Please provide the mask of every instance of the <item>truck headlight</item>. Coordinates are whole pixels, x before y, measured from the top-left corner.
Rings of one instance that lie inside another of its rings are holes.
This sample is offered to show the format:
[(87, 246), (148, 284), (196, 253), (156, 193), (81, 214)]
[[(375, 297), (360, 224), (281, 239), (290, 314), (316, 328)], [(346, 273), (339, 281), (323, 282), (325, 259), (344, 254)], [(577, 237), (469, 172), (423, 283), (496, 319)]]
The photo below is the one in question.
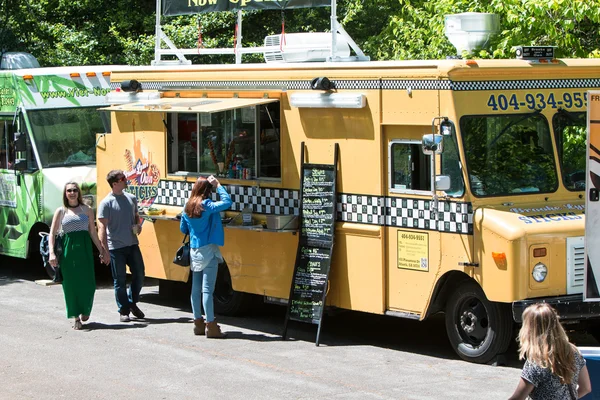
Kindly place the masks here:
[(541, 263), (539, 263), (535, 265), (533, 269), (532, 274), (533, 279), (537, 282), (543, 282), (547, 276), (548, 270), (545, 264)]

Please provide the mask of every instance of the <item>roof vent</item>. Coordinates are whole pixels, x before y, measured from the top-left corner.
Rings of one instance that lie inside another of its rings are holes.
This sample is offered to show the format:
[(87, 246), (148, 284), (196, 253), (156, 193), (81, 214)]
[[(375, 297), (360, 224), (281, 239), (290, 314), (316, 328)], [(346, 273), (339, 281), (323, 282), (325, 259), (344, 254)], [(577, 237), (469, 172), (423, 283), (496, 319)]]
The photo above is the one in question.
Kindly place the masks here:
[(467, 12), (467, 13), (454, 14), (445, 16), (445, 33), (449, 40), (457, 50), (459, 56), (465, 51), (470, 53), (474, 50), (483, 48), (488, 44), (490, 37), (499, 32), (499, 19), (496, 14), (486, 13)]
[[(266, 36), (264, 42), (265, 49), (263, 53), (264, 58), (267, 63), (278, 62), (322, 62), (327, 60), (331, 55), (331, 46), (332, 38), (331, 33), (321, 32), (310, 32), (308, 33), (290, 33), (284, 35), (283, 44), (281, 34)], [(336, 55), (340, 57), (348, 57), (350, 54), (350, 48), (345, 38), (341, 35), (337, 33), (336, 44)]]
[(0, 62), (0, 70), (9, 70), (29, 68), (38, 68), (40, 67), (39, 63), (35, 57), (29, 53), (21, 52), (6, 52), (2, 54)]

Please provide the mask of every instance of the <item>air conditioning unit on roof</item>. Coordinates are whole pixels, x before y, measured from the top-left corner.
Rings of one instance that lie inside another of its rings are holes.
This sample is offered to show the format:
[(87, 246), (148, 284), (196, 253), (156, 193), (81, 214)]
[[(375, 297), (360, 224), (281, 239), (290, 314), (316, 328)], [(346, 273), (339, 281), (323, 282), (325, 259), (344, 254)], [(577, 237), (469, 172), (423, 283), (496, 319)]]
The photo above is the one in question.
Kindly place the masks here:
[(32, 68), (39, 68), (40, 66), (38, 61), (32, 54), (23, 52), (6, 52), (1, 55), (0, 64), (0, 70), (10, 70)]
[[(312, 32), (308, 33), (292, 33), (283, 35), (283, 40), (281, 34), (266, 36), (264, 42), (264, 47), (269, 48), (263, 52), (264, 58), (267, 63), (278, 62), (319, 62), (326, 61), (331, 54), (331, 33), (319, 32)], [(336, 56), (341, 57), (348, 57), (350, 54), (350, 48), (347, 42), (342, 35), (337, 34), (336, 47)]]

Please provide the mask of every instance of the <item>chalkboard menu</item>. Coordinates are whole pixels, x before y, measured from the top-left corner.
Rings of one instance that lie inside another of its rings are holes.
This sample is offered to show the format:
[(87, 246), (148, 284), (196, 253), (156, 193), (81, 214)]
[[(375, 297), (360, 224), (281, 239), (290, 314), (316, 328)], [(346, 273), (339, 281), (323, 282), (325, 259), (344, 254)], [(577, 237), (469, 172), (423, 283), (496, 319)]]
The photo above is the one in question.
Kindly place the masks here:
[(307, 242), (307, 243), (316, 247), (331, 247), (333, 240), (335, 205), (335, 171), (331, 165), (314, 165), (308, 164), (304, 166), (303, 175), (303, 182), (301, 196), (302, 211), (301, 222), (301, 235)]
[(290, 301), (289, 318), (303, 322), (318, 323), (322, 315), (327, 286), (327, 281), (330, 267), (332, 248), (321, 248), (304, 245), (300, 245), (299, 255), (296, 264), (294, 272)]
[[(302, 163), (301, 171), (300, 216), (300, 235), (288, 305), (283, 337), (286, 336), (288, 320), (319, 324), (316, 342), (318, 346), (322, 318), (327, 292), (327, 287), (333, 249), (335, 224), (337, 149), (336, 145), (335, 161), (333, 165), (315, 164), (308, 164)], [(304, 156), (302, 151), (302, 161)]]

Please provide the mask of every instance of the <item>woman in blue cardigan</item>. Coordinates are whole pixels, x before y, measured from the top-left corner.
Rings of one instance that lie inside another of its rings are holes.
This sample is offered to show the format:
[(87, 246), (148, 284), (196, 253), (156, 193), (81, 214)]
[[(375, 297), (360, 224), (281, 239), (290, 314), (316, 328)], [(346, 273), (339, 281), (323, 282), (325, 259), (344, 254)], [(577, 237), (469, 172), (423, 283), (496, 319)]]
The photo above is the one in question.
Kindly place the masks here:
[[(232, 203), (230, 196), (216, 178), (212, 175), (207, 178), (199, 177), (193, 187), (191, 195), (184, 208), (180, 225), (181, 232), (190, 236), (192, 282), (191, 303), (194, 319), (194, 335), (201, 335), (206, 334), (207, 338), (223, 338), (227, 335), (222, 333), (220, 327), (214, 320), (214, 311), (213, 296), (219, 263), (223, 261), (219, 248), (224, 245), (224, 232), (219, 213), (229, 208)], [(220, 197), (220, 201), (212, 202), (211, 197), (211, 191), (214, 186)], [(205, 313), (205, 320), (201, 311), (201, 298)]]

